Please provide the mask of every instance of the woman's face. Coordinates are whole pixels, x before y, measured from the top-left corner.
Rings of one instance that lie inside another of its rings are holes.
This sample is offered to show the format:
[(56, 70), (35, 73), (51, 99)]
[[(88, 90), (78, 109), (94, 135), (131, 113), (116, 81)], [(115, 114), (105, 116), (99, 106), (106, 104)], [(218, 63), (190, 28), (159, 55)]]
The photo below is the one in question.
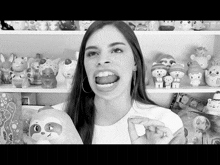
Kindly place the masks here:
[(136, 68), (133, 54), (132, 50), (130, 46), (122, 34), (114, 26), (108, 25), (97, 31), (88, 39), (85, 50), (84, 66), (86, 71), (90, 86), (96, 95), (107, 100), (115, 98), (124, 94), (130, 94), (130, 90), (131, 84), (132, 73)]

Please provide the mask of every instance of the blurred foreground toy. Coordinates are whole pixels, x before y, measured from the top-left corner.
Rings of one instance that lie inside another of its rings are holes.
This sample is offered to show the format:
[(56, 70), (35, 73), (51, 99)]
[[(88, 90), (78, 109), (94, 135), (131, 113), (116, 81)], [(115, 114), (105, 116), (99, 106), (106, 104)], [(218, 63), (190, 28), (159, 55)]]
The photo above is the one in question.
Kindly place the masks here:
[(29, 135), (24, 134), (24, 142), (28, 144), (83, 144), (83, 143), (80, 136), (77, 131), (73, 122), (69, 115), (64, 111), (58, 110), (51, 107), (46, 106), (43, 108), (38, 110), (38, 113), (34, 114), (31, 119), (29, 127)]

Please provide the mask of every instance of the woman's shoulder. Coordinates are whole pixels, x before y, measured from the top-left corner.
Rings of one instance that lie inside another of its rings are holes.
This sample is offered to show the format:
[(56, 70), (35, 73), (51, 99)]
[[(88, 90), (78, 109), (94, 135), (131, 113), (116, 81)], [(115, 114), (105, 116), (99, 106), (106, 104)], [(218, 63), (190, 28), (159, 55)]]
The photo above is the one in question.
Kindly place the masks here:
[(133, 115), (148, 117), (148, 118), (158, 120), (164, 123), (165, 125), (166, 126), (171, 129), (172, 132), (174, 133), (178, 130), (183, 127), (183, 123), (180, 117), (175, 113), (170, 110), (170, 109), (156, 105), (140, 103), (140, 102), (135, 101), (133, 105), (134, 113)]

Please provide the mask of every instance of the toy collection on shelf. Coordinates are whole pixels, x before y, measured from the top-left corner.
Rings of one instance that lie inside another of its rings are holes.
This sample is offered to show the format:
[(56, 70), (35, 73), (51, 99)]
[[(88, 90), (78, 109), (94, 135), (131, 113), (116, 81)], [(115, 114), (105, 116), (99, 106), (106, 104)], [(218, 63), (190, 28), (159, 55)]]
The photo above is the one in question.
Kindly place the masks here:
[[(43, 57), (42, 54), (37, 53), (35, 57), (19, 57), (13, 53), (12, 52), (8, 58), (5, 54), (1, 53), (0, 56), (0, 76), (1, 74), (0, 81), (0, 87), (5, 84), (11, 84), (11, 87), (16, 88), (26, 88), (36, 86), (40, 86), (43, 88), (51, 89), (53, 88), (57, 88), (58, 81), (57, 80), (57, 76), (59, 72), (62, 74), (65, 80), (65, 84), (67, 89), (70, 89), (77, 62), (77, 60), (68, 58), (63, 59), (59, 58), (54, 59), (48, 58)], [(76, 51), (76, 55), (77, 57), (77, 53)]]
[[(212, 57), (212, 55), (208, 54), (208, 50), (203, 46), (200, 46), (195, 48), (195, 52), (191, 54), (187, 63), (187, 66), (182, 63), (178, 63), (174, 58), (174, 57), (168, 54), (163, 54), (152, 64), (151, 71), (155, 88), (180, 88), (181, 82), (184, 76), (188, 76), (188, 80), (186, 78), (184, 86), (188, 86), (197, 87), (201, 86), (218, 87), (220, 86), (220, 59), (216, 57)], [(186, 81), (188, 81), (188, 84), (187, 83)]]
[[(125, 21), (133, 30), (138, 31), (176, 31), (174, 30), (181, 31), (190, 31), (211, 30), (220, 30), (220, 21), (215, 21), (193, 20), (161, 20), (144, 20), (140, 21)], [(78, 21), (74, 20), (13, 20), (15, 21), (7, 20), (1, 20), (0, 26), (0, 30), (23, 30), (44, 31), (51, 31), (66, 30), (70, 30), (74, 31), (77, 30), (82, 31), (86, 31), (93, 21), (94, 20), (82, 20)]]

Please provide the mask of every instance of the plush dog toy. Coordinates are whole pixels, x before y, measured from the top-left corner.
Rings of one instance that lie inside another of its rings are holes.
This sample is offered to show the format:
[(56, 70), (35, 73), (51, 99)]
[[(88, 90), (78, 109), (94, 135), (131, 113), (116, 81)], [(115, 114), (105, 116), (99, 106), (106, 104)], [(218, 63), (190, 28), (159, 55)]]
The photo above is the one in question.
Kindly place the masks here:
[(24, 136), (24, 141), (28, 144), (83, 144), (83, 143), (71, 119), (67, 113), (63, 111), (55, 109), (46, 106), (38, 111), (37, 113), (32, 116), (29, 127), (29, 135)]

